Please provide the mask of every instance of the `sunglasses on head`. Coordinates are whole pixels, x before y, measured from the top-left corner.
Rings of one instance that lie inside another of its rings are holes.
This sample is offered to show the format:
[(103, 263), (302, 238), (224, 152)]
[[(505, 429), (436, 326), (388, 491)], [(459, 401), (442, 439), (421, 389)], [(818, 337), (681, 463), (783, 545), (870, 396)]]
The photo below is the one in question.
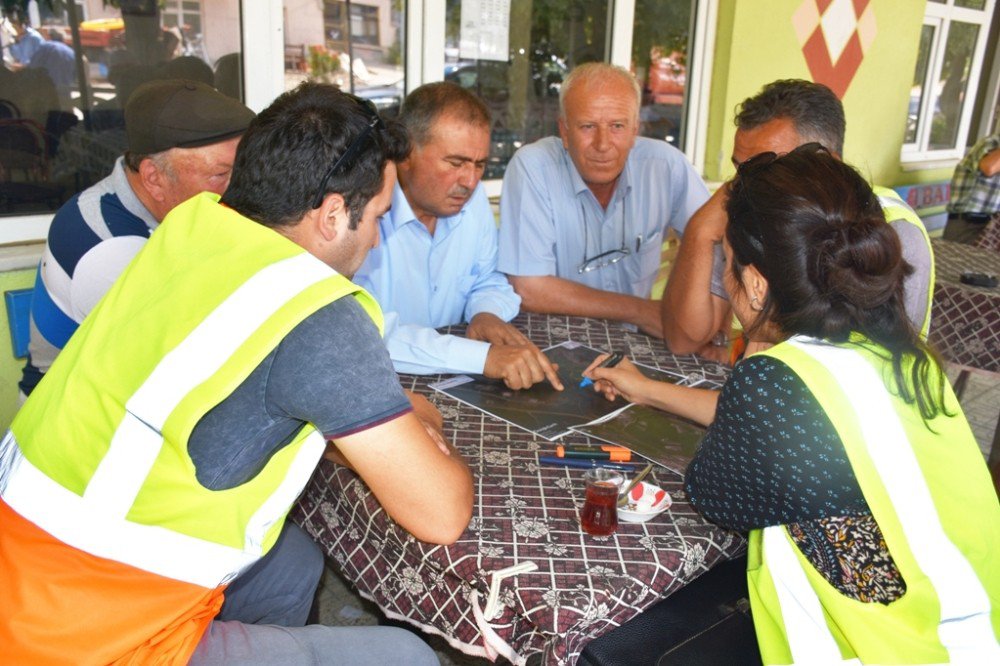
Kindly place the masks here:
[(829, 150), (819, 142), (810, 142), (797, 147), (788, 153), (779, 153), (772, 151), (767, 151), (759, 153), (748, 159), (740, 163), (737, 167), (737, 174), (740, 176), (752, 175), (761, 169), (771, 164), (779, 158), (787, 155), (823, 152), (829, 154)]
[(360, 106), (368, 117), (367, 125), (362, 132), (358, 135), (325, 173), (321, 181), (317, 196), (313, 203), (313, 209), (320, 207), (326, 195), (326, 190), (330, 179), (339, 171), (346, 170), (353, 162), (361, 150), (366, 141), (375, 129), (384, 129), (384, 125), (374, 104), (369, 100), (348, 94), (351, 99)]

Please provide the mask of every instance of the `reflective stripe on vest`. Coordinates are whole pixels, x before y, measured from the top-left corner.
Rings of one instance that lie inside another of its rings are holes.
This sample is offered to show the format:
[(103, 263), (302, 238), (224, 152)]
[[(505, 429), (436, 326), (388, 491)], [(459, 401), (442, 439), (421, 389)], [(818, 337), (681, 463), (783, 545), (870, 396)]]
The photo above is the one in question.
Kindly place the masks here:
[[(15, 420), (3, 447), (7, 473), (0, 481), (0, 493), (12, 509), (69, 546), (158, 575), (212, 589), (222, 585), (258, 558), (277, 536), (281, 520), (307, 481), (324, 448), (324, 440), (310, 425), (271, 458), (255, 478), (233, 489), (210, 491), (199, 484), (184, 444), (200, 417), (228, 395), (285, 334), (311, 312), (343, 296), (353, 293), (378, 326), (378, 308), (367, 294), (295, 244), (201, 195), (177, 207), (140, 255), (72, 339), (44, 384)], [(114, 344), (115, 327), (144, 309), (148, 316), (139, 330), (151, 331), (152, 346), (134, 333), (117, 356), (103, 349)], [(84, 386), (80, 401), (60, 394), (60, 381), (104, 382), (101, 393)], [(173, 317), (171, 291), (180, 285), (188, 295), (182, 317)], [(229, 283), (199, 299), (195, 294), (212, 274)], [(227, 258), (214, 272), (198, 268), (218, 250)], [(164, 286), (147, 287), (171, 269), (179, 276)], [(94, 428), (77, 429), (89, 416), (87, 409), (98, 411)], [(103, 377), (106, 362), (121, 367), (118, 373)], [(203, 520), (204, 511), (217, 511), (216, 524)], [(79, 461), (62, 452), (82, 451)], [(199, 248), (188, 257), (184, 248)], [(146, 307), (147, 292), (154, 294)]]
[[(853, 453), (851, 438), (842, 439), (873, 515), (887, 519), (880, 526), (908, 586), (904, 598), (890, 605), (862, 604), (869, 613), (919, 612), (925, 624), (936, 600), (938, 605), (937, 640), (950, 661), (961, 663), (1000, 663), (1000, 650), (991, 620), (991, 597), (969, 559), (948, 536), (918, 458), (878, 370), (857, 350), (797, 337), (785, 343), (817, 362), (828, 373), (853, 412), (861, 436), (855, 439), (864, 449)], [(756, 542), (763, 548), (764, 565), (774, 587), (780, 618), (793, 663), (840, 663), (843, 653), (828, 623), (830, 617), (816, 588), (818, 575), (797, 548), (782, 525), (766, 528)], [(870, 459), (877, 480), (856, 465), (855, 457), (861, 455)], [(771, 355), (788, 362), (792, 357), (777, 347)], [(900, 611), (916, 597), (925, 607)], [(820, 586), (825, 595), (841, 595), (824, 581)], [(899, 645), (899, 663), (907, 663), (906, 648)], [(880, 637), (889, 646), (899, 637)], [(766, 636), (761, 634), (761, 652), (766, 652)], [(850, 642), (850, 628), (840, 627)], [(913, 561), (917, 568), (904, 568), (904, 564)], [(975, 478), (970, 483), (986, 482), (986, 478)], [(986, 511), (983, 519), (989, 521), (992, 512)], [(918, 664), (929, 660), (918, 657)]]
[(935, 265), (932, 245), (924, 223), (912, 208), (904, 202), (894, 190), (880, 186), (873, 186), (873, 191), (877, 197), (887, 222), (891, 223), (901, 219), (919, 229), (928, 251), (930, 259), (930, 273), (928, 277), (927, 301), (924, 319), (920, 328), (920, 332), (925, 340), (928, 336), (932, 310), (935, 279)]
[(179, 345), (163, 357), (151, 375), (126, 403), (126, 416), (114, 435), (110, 447), (90, 481), (84, 496), (94, 507), (109, 514), (125, 517), (160, 450), (164, 423), (183, 398), (194, 388), (213, 375), (265, 320), (297, 293), (330, 276), (330, 270), (311, 255), (304, 253), (264, 268), (243, 284), (219, 306)]
[(258, 509), (247, 523), (244, 550), (233, 549), (154, 526), (139, 525), (124, 519), (163, 446), (162, 428), (165, 420), (190, 391), (213, 374), (273, 312), (310, 285), (330, 277), (330, 270), (306, 252), (263, 268), (228, 297), (177, 346), (162, 358), (153, 372), (127, 402), (125, 416), (115, 431), (109, 448), (87, 486), (83, 497), (65, 490), (22, 457), (12, 434), (3, 446), (15, 450), (2, 496), (14, 510), (61, 540), (82, 550), (165, 576), (211, 588), (225, 583), (261, 555), (265, 535), (305, 485), (326, 444), (316, 432), (301, 449), (281, 485)]
[(19, 514), (64, 543), (96, 556), (130, 565), (149, 572), (211, 589), (229, 580), (235, 571), (240, 571), (253, 563), (257, 558), (242, 551), (154, 526), (138, 524), (118, 517), (113, 518), (94, 511), (83, 498), (65, 489), (36, 468), (21, 453), (13, 435), (9, 430), (0, 447), (0, 465), (9, 472), (0, 481), (0, 496)]

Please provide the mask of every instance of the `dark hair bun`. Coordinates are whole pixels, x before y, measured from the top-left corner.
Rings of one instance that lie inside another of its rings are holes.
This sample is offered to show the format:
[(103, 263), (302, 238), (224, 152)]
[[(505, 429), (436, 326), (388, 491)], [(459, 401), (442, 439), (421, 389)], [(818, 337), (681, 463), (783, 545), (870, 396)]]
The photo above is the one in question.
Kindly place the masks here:
[(867, 219), (817, 226), (809, 239), (813, 258), (809, 279), (816, 286), (820, 296), (826, 298), (832, 307), (843, 304), (862, 310), (871, 310), (884, 305), (894, 296), (900, 296), (908, 266), (901, 258), (900, 241), (892, 228), (882, 220)]

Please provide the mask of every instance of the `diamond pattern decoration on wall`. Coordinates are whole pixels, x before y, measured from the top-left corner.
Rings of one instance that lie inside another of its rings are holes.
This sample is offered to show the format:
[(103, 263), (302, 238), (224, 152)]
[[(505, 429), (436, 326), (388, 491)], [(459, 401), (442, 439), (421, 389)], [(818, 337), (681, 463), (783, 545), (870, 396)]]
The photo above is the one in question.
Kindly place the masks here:
[(804, 0), (793, 15), (792, 22), (808, 67), (814, 81), (828, 86), (839, 98), (843, 98), (860, 66), (866, 51), (873, 42), (877, 32), (874, 13), (870, 0)]

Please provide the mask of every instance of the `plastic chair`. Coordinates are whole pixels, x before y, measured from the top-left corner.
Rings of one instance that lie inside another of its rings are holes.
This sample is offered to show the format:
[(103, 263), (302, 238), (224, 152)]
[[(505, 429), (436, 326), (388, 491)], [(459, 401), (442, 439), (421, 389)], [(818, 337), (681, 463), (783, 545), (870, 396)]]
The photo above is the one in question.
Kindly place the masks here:
[(23, 358), (27, 357), (30, 332), (30, 307), (33, 289), (27, 288), (25, 289), (13, 290), (5, 292), (5, 303), (14, 358)]

